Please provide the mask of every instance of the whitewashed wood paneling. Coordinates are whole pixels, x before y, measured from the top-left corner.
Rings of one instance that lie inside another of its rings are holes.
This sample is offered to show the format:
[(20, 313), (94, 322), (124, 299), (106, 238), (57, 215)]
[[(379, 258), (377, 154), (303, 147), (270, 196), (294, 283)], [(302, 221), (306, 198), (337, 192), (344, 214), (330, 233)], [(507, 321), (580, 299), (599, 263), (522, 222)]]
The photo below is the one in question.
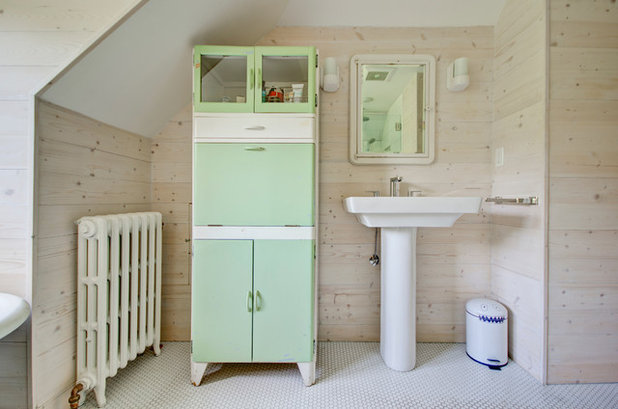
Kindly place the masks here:
[[(11, 292), (31, 300), (32, 296), (33, 201), (34, 147), (34, 94), (49, 81), (100, 35), (132, 8), (141, 0), (113, 0), (102, 2), (91, 0), (35, 0), (3, 2), (1, 6), (0, 43), (0, 131), (0, 172), (9, 169), (21, 172), (18, 178), (6, 173), (0, 176), (0, 191), (6, 191), (5, 185), (14, 185), (16, 179), (22, 179), (20, 189), (27, 193), (22, 203), (0, 204), (0, 239), (22, 239), (21, 259), (17, 262), (25, 266), (23, 272), (18, 274), (13, 273), (0, 275), (0, 290)], [(0, 394), (3, 398), (3, 408), (24, 408), (31, 402), (36, 408), (44, 404), (38, 397), (38, 389), (28, 390), (27, 377), (8, 377), (3, 375), (5, 368), (4, 364), (0, 369)], [(4, 253), (0, 258), (0, 264), (12, 263), (13, 259), (4, 259)], [(28, 360), (23, 356), (23, 365)], [(20, 398), (12, 392), (19, 392)], [(8, 386), (10, 392), (4, 393)]]
[(192, 107), (189, 103), (184, 109), (168, 121), (166, 126), (152, 139), (152, 157), (151, 170), (152, 192), (152, 210), (161, 212), (163, 217), (163, 235), (162, 316), (161, 336), (163, 340), (190, 340), (191, 259), (190, 208), (191, 197)]
[(618, 382), (618, 376), (618, 216), (618, 140), (616, 136), (618, 100), (618, 8), (613, 0), (590, 2), (573, 2), (565, 0), (550, 0), (550, 44), (549, 177), (549, 272), (548, 383)]
[(39, 140), (37, 160), (39, 169), (38, 182), (38, 247), (36, 275), (33, 280), (33, 306), (32, 351), (35, 370), (33, 374), (33, 384), (40, 402), (46, 402), (53, 407), (55, 401), (66, 401), (65, 391), (75, 382), (76, 290), (76, 228), (73, 222), (81, 216), (149, 210), (151, 201), (150, 170), (150, 141), (139, 136), (117, 129), (48, 103), (39, 102), (37, 115)]
[[(21, 99), (14, 100), (13, 90), (7, 91), (7, 87), (0, 86), (0, 152), (0, 291), (6, 292), (30, 299), (29, 280), (31, 269), (32, 230), (31, 226), (32, 214), (32, 185), (31, 156), (32, 144), (29, 138), (30, 103)], [(18, 338), (11, 336), (0, 341), (0, 395), (3, 399), (3, 405), (10, 409), (26, 407), (28, 400), (28, 362), (27, 358), (28, 346), (26, 336)], [(26, 327), (30, 325), (29, 321), (21, 327)]]
[(493, 96), (492, 152), (501, 146), (504, 150), (504, 164), (500, 167), (492, 166), (492, 195), (506, 197), (539, 196), (539, 206), (522, 206), (494, 205), (488, 206), (491, 222), (491, 294), (509, 308), (509, 353), (512, 358), (539, 380), (544, 379), (544, 295), (543, 291), (545, 280), (545, 221), (546, 113), (546, 15), (545, 2), (541, 0), (528, 0), (524, 1), (508, 0), (495, 27), (494, 81)]

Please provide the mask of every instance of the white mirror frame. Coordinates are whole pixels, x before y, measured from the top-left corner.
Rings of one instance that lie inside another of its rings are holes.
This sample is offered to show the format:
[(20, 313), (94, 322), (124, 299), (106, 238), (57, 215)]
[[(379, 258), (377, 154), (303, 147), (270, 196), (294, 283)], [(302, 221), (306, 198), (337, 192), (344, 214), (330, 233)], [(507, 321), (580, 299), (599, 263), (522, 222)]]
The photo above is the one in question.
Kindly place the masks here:
[[(433, 162), (435, 157), (435, 84), (436, 80), (435, 71), (436, 62), (434, 56), (415, 54), (408, 55), (392, 54), (366, 54), (364, 55), (354, 55), (350, 61), (350, 142), (349, 146), (350, 162), (355, 165), (374, 164), (429, 164)], [(362, 117), (362, 101), (359, 97), (361, 93), (362, 81), (357, 80), (362, 77), (361, 64), (380, 64), (387, 65), (408, 64), (424, 65), (426, 78), (424, 82), (426, 119), (425, 126), (426, 152), (419, 154), (388, 154), (362, 153), (359, 149), (362, 145), (361, 141)]]

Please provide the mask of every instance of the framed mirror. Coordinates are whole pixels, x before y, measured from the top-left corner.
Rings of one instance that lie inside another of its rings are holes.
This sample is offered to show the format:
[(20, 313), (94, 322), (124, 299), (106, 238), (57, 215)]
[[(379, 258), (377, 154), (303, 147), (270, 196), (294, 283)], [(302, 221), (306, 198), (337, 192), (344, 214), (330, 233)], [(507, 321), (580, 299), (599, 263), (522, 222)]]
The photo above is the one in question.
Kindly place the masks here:
[(428, 55), (356, 55), (351, 58), (350, 71), (350, 161), (355, 164), (428, 164), (434, 161), (435, 153), (435, 57)]

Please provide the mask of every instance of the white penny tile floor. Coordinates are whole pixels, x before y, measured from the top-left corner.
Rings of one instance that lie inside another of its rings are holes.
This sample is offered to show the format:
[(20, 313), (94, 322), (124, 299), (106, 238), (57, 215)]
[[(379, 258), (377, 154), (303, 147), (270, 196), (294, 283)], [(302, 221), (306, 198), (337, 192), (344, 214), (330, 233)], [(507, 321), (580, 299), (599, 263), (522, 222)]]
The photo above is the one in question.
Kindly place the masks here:
[[(192, 386), (190, 379), (190, 345), (186, 342), (169, 342), (164, 344), (161, 356), (156, 357), (149, 351), (131, 362), (114, 377), (107, 380), (107, 409), (148, 408), (355, 408), (532, 408), (557, 409), (578, 408), (618, 408), (618, 384), (562, 385), (544, 386), (512, 361), (500, 371), (491, 370), (470, 360), (465, 353), (465, 344), (441, 343), (419, 343), (417, 347), (417, 367), (409, 372), (397, 372), (386, 367), (379, 355), (379, 343), (323, 342), (319, 343), (317, 379), (316, 384), (310, 387), (304, 386), (296, 364), (224, 364), (222, 369), (206, 376), (199, 387)], [(90, 392), (83, 408), (96, 408), (94, 394)]]

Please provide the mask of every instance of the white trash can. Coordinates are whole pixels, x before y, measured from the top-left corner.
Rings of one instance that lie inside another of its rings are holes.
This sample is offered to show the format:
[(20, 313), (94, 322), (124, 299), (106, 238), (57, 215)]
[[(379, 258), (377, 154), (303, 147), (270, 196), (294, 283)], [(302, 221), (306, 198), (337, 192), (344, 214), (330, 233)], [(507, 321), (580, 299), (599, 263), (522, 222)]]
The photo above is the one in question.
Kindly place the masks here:
[(478, 298), (470, 300), (466, 303), (466, 353), (471, 359), (492, 369), (498, 369), (508, 363), (508, 316), (507, 309), (501, 304), (494, 300)]

